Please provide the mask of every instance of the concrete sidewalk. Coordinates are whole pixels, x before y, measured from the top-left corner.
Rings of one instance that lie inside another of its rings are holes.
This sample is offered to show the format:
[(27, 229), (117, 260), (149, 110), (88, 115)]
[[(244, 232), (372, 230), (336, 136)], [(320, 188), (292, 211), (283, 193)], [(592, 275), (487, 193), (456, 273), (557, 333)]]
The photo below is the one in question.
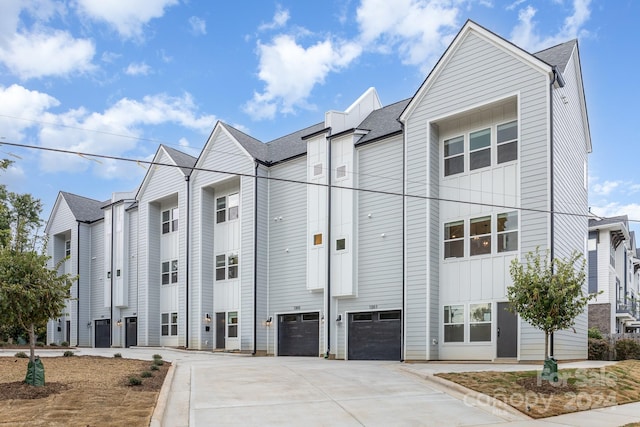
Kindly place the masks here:
[[(73, 349), (77, 355), (97, 355), (111, 357), (117, 352), (128, 358), (149, 359), (157, 352), (173, 364), (158, 401), (151, 423), (152, 427), (221, 426), (250, 425), (271, 426), (378, 426), (401, 425), (424, 426), (620, 426), (632, 422), (640, 422), (640, 402), (636, 403), (534, 420), (505, 405), (496, 404), (493, 400), (433, 376), (435, 373), (491, 370), (504, 371), (541, 369), (539, 365), (528, 365), (425, 363), (411, 364), (394, 362), (326, 360), (319, 358), (277, 357), (254, 357), (243, 355), (180, 350), (165, 348), (97, 349)], [(570, 364), (562, 363), (561, 367), (598, 367), (608, 363), (587, 361)], [(64, 349), (37, 351), (42, 357), (62, 355)], [(12, 356), (16, 350), (0, 350), (0, 356)]]

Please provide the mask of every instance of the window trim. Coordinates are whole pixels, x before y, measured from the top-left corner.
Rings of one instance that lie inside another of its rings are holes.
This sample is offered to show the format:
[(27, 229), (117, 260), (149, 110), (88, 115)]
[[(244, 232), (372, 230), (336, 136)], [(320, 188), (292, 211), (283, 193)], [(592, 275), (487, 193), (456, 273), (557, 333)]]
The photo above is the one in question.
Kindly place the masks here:
[[(161, 264), (161, 285), (163, 286), (174, 285), (178, 283), (179, 263), (178, 259), (170, 259), (172, 260), (162, 261)], [(165, 282), (165, 276), (167, 281)], [(165, 269), (165, 264), (166, 266), (166, 272)]]
[[(466, 226), (466, 222), (463, 218), (463, 220), (458, 220), (447, 222), (443, 224), (443, 257), (445, 260), (450, 259), (456, 259), (465, 258), (466, 246), (464, 242), (466, 238), (466, 232), (465, 228)], [(447, 256), (447, 243), (459, 242), (462, 241), (462, 256)], [(462, 223), (462, 236), (453, 238), (447, 238), (446, 234), (447, 226), (456, 225), (460, 223)]]
[(70, 240), (65, 240), (65, 249), (64, 247), (65, 253), (65, 257), (70, 257), (71, 255), (71, 240), (69, 239)]
[[(493, 255), (492, 248), (492, 234), (493, 229), (492, 224), (493, 214), (492, 214), (479, 217), (469, 218), (469, 257), (475, 256)], [(472, 225), (473, 221), (480, 222), (485, 222), (488, 217), (489, 224), (489, 232), (480, 234), (474, 234)], [(477, 246), (472, 243), (477, 240), (483, 246), (488, 246), (488, 252), (474, 252), (474, 248)], [(488, 242), (488, 245), (484, 245), (484, 242)]]
[[(443, 152), (443, 176), (446, 177), (462, 174), (460, 173), (465, 173), (466, 167), (465, 153), (466, 149), (466, 139), (464, 134), (456, 136), (443, 140), (442, 146), (443, 148), (442, 154)], [(451, 160), (458, 157), (462, 157), (462, 171), (458, 172), (452, 173), (447, 174), (446, 170), (447, 168), (447, 160)], [(448, 143), (461, 138), (462, 140), (462, 151), (447, 156), (446, 152), (447, 144)]]
[[(469, 172), (476, 170), (494, 166), (493, 165), (492, 152), (493, 141), (493, 137), (492, 126), (468, 132), (468, 141), (469, 163)], [(484, 132), (488, 132), (489, 138), (489, 144), (485, 146), (479, 148), (471, 149), (472, 135), (476, 134), (480, 134)], [(472, 167), (472, 155), (483, 151), (489, 151), (489, 164), (475, 167)]]
[[(237, 311), (227, 311), (227, 317), (226, 330), (227, 338), (238, 338), (239, 316)], [(232, 329), (235, 331), (233, 335), (231, 333)]]
[[(474, 302), (469, 304), (469, 311), (468, 309), (469, 316), (469, 343), (489, 343), (493, 341), (493, 332), (492, 334), (493, 326), (493, 302)], [(489, 340), (472, 340), (472, 325), (486, 325), (489, 325)], [(489, 320), (475, 321), (472, 318), (472, 306), (485, 306), (487, 305), (489, 306)]]
[[(163, 235), (172, 233), (178, 231), (179, 225), (179, 207), (172, 207), (161, 211), (161, 234)], [(165, 214), (167, 214), (167, 219), (165, 219)], [(166, 232), (165, 229), (165, 224), (166, 226)]]
[[(161, 319), (160, 323), (161, 327), (161, 337), (178, 337), (178, 312), (162, 312), (161, 315)], [(164, 320), (166, 315), (166, 321)], [(166, 333), (164, 332), (166, 327)]]
[[(506, 163), (518, 161), (519, 157), (519, 145), (518, 143), (520, 139), (519, 136), (520, 127), (518, 117), (514, 118), (516, 119), (505, 122), (495, 124), (496, 138), (496, 144), (495, 142), (496, 150), (496, 165), (500, 165)], [(515, 152), (516, 156), (515, 159), (506, 160), (501, 162), (499, 159), (499, 152), (501, 146), (505, 146), (514, 143), (516, 147)], [(503, 141), (499, 141), (499, 131), (501, 126), (505, 126), (515, 124), (516, 129), (516, 133), (515, 138)]]
[[(229, 252), (221, 253), (214, 255), (214, 282), (220, 282), (230, 280), (239, 280), (240, 269), (239, 260), (239, 251), (231, 251)], [(224, 277), (218, 275), (221, 272), (224, 271)], [(218, 263), (224, 259), (224, 264)], [(235, 259), (235, 263), (231, 261)]]
[[(442, 340), (444, 344), (454, 343), (452, 344), (466, 343), (466, 304), (451, 303), (453, 304), (449, 304), (443, 305), (443, 316), (442, 320), (443, 328), (443, 333)], [(463, 335), (462, 340), (458, 341), (447, 341), (447, 335), (446, 331), (448, 326), (458, 326), (462, 324)], [(451, 307), (462, 307), (462, 321), (452, 322), (453, 317)], [(450, 315), (448, 322), (446, 316), (446, 308), (449, 307), (449, 311)]]

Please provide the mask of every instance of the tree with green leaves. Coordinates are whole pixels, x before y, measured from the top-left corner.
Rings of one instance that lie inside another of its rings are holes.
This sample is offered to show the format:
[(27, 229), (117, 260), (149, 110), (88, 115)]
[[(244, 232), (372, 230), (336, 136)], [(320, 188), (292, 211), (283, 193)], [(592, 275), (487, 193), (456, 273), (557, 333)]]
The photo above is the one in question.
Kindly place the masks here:
[[(45, 254), (45, 246), (39, 244), (37, 232), (41, 224), (40, 215), (42, 208), (41, 202), (28, 194), (17, 194), (6, 190), (5, 186), (0, 185), (0, 324), (19, 326), (29, 335), (30, 364), (35, 363), (36, 329), (45, 325), (49, 319), (61, 316), (65, 308), (65, 301), (68, 297), (70, 289), (75, 278), (68, 274), (58, 275), (59, 266), (66, 260), (62, 260), (52, 269), (48, 268), (49, 257)], [(8, 163), (4, 162), (0, 165), (0, 170), (8, 168)]]
[(541, 253), (537, 248), (536, 251), (527, 253), (523, 264), (517, 258), (511, 262), (510, 273), (514, 284), (506, 289), (512, 311), (519, 313), (520, 317), (545, 333), (545, 360), (549, 359), (549, 336), (556, 331), (573, 328), (577, 316), (584, 312), (589, 300), (595, 298), (596, 294), (584, 294), (582, 290), (586, 275), (585, 270), (585, 260), (582, 254), (575, 252), (567, 259), (557, 258), (550, 259), (549, 252)]

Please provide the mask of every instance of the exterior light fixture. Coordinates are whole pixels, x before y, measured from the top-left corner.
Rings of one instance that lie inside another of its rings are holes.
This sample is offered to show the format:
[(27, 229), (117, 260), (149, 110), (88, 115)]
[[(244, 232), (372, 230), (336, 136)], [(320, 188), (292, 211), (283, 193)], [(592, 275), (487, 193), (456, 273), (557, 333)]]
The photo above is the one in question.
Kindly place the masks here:
[(122, 321), (123, 320), (119, 319), (118, 320), (116, 323), (117, 326), (120, 327), (122, 326)]

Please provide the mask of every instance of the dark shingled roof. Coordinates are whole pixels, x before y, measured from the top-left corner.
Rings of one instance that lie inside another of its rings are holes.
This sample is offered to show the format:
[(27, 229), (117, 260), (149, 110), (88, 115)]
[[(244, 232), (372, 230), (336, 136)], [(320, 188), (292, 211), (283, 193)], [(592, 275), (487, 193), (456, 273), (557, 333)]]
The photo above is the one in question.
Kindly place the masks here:
[(105, 202), (92, 199), (66, 192), (59, 192), (65, 200), (77, 221), (84, 222), (93, 222), (104, 218), (102, 208)]
[(397, 120), (411, 100), (410, 98), (379, 109), (375, 110), (368, 115), (358, 127), (360, 129), (369, 131), (365, 136), (358, 141), (359, 144), (378, 139), (385, 136), (402, 131), (401, 123)]
[(573, 39), (564, 43), (554, 46), (533, 54), (534, 56), (550, 65), (557, 67), (560, 72), (564, 72), (573, 51), (578, 42), (577, 39)]
[(274, 163), (306, 153), (307, 149), (307, 143), (302, 138), (325, 129), (324, 122), (321, 122), (282, 137), (278, 138), (267, 143), (268, 151), (268, 163)]
[(181, 169), (185, 176), (189, 176), (193, 169), (192, 169), (196, 162), (196, 158), (185, 153), (172, 148), (166, 145), (162, 144), (161, 145), (167, 153)]
[(622, 216), (619, 216), (607, 218), (599, 219), (590, 218), (588, 223), (589, 228), (608, 225), (618, 223), (624, 223), (626, 227), (628, 223), (628, 218), (627, 214)]
[(219, 123), (230, 132), (235, 139), (245, 148), (250, 155), (256, 159), (263, 161), (267, 158), (267, 150), (264, 143), (229, 125), (222, 122)]

